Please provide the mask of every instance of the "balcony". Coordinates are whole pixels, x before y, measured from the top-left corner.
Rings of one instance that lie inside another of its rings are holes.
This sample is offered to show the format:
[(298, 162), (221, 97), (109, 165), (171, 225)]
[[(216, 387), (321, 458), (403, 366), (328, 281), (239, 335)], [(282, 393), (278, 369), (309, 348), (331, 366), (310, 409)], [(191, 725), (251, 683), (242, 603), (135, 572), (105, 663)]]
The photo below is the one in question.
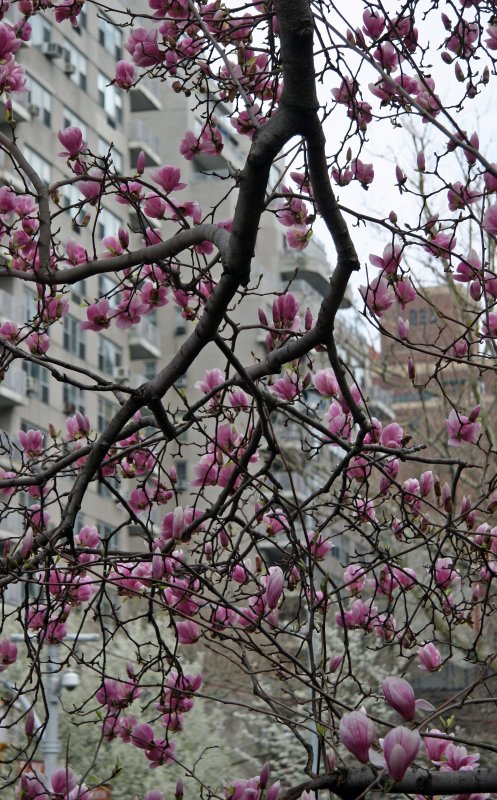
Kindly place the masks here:
[(160, 146), (158, 137), (153, 134), (143, 120), (137, 119), (130, 122), (128, 128), (129, 151), (131, 163), (135, 163), (141, 151), (145, 153), (145, 166), (158, 166), (162, 163), (159, 153)]
[(147, 78), (142, 78), (139, 83), (130, 89), (130, 104), (132, 112), (143, 113), (141, 112), (161, 110), (162, 106), (158, 93), (157, 82)]
[(367, 389), (366, 394), (368, 397), (368, 406), (370, 413), (376, 416), (394, 419), (395, 414), (392, 408), (392, 404), (395, 399), (395, 395), (391, 392), (375, 384), (371, 384)]
[(4, 373), (0, 385), (0, 410), (12, 407), (18, 405), (27, 405), (26, 386), (26, 374), (21, 368), (11, 365), (9, 369)]
[(0, 322), (8, 321), (15, 322), (19, 324), (24, 324), (26, 320), (26, 314), (24, 306), (21, 302), (15, 300), (10, 294), (3, 290), (0, 290)]
[(128, 343), (130, 350), (130, 360), (141, 359), (160, 358), (161, 354), (160, 339), (160, 330), (146, 318), (142, 318), (140, 322), (129, 331)]

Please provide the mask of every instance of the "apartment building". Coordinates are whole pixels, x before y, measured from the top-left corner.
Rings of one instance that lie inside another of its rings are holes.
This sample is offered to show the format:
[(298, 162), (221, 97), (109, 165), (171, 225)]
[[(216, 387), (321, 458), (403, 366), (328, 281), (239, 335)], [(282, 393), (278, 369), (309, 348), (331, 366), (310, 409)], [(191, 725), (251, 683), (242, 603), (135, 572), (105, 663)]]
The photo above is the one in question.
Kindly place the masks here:
[[(15, 129), (0, 115), (1, 131), (16, 140), (42, 179), (49, 185), (71, 176), (55, 134), (67, 126), (79, 126), (90, 151), (112, 165), (118, 175), (132, 176), (139, 152), (145, 152), (148, 174), (160, 165), (175, 164), (181, 167), (181, 178), (188, 186), (183, 195), (198, 202), (205, 213), (218, 206), (217, 219), (232, 216), (237, 195), (225, 182), (212, 179), (208, 173), (228, 174), (228, 163), (241, 168), (249, 144), (237, 135), (220, 108), (216, 119), (224, 141), (224, 151), (218, 156), (199, 155), (190, 162), (181, 158), (178, 145), (186, 130), (199, 130), (200, 120), (183, 95), (174, 93), (166, 84), (144, 79), (127, 94), (112, 84), (116, 61), (123, 57), (124, 33), (97, 5), (85, 4), (78, 28), (52, 24), (51, 15), (37, 14), (31, 21), (32, 37), (17, 55), (26, 68), (29, 93), (17, 96), (14, 105)], [(64, 364), (77, 366), (135, 388), (163, 367), (193, 329), (193, 323), (184, 319), (179, 308), (172, 302), (127, 331), (112, 327), (100, 333), (82, 330), (79, 323), (86, 318), (84, 304), (115, 288), (112, 276), (102, 275), (74, 285), (68, 297), (71, 306), (63, 321), (52, 326), (50, 354)], [(234, 316), (241, 329), (237, 342), (237, 356), (246, 364), (265, 354), (265, 336), (256, 331), (258, 306), (270, 306), (273, 294), (290, 286), (305, 307), (316, 309), (328, 284), (330, 268), (324, 248), (314, 240), (302, 254), (287, 248), (283, 229), (273, 213), (263, 217), (250, 286), (257, 288), (257, 296), (237, 307)], [(96, 430), (102, 431), (117, 407), (114, 397), (57, 382), (40, 365), (12, 363), (0, 385), (0, 428), (2, 432), (2, 463), (16, 462), (17, 431), (35, 428), (44, 432), (49, 442), (48, 424), (63, 432), (66, 417), (77, 410), (87, 414)], [(59, 211), (57, 220), (60, 242), (69, 237), (86, 247), (91, 256), (102, 252), (102, 239), (122, 228), (137, 230), (132, 208), (107, 197), (98, 215), (88, 204), (81, 215), (73, 207), (81, 197), (74, 183), (61, 189), (52, 210)], [(104, 538), (118, 528), (113, 547), (136, 549), (132, 526), (126, 526), (126, 515), (104, 485), (94, 483), (88, 494), (77, 524), (96, 525)], [(0, 320), (26, 321), (36, 312), (35, 295), (29, 286), (5, 277), (0, 283)], [(193, 441), (171, 451), (178, 474), (178, 487), (188, 494), (192, 463), (199, 458)], [(205, 369), (218, 365), (219, 355), (212, 345), (181, 379), (177, 388), (195, 394), (194, 383), (204, 377)], [(0, 150), (0, 181), (22, 191), (24, 182), (6, 153)], [(7, 537), (22, 533), (23, 516), (13, 510), (2, 522), (1, 536)], [(9, 12), (11, 22), (17, 18), (14, 4)], [(131, 242), (140, 243), (139, 234), (131, 234)]]

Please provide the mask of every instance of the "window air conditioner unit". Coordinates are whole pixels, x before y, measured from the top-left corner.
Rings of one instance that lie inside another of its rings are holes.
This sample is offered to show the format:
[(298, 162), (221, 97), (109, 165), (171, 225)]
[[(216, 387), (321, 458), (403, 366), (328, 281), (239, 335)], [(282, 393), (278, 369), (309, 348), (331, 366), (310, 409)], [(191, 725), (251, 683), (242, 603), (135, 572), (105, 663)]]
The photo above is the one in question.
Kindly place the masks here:
[(64, 67), (64, 71), (66, 75), (71, 75), (75, 73), (76, 69), (75, 65), (70, 61), (66, 61)]
[(122, 366), (114, 367), (113, 374), (113, 378), (116, 382), (123, 383), (130, 380), (130, 368)]
[(50, 59), (55, 59), (63, 57), (63, 49), (62, 45), (53, 42), (49, 42), (42, 45), (42, 52), (46, 57)]
[(28, 110), (30, 114), (32, 117), (36, 117), (40, 115), (41, 111), (40, 107), (34, 103), (30, 103), (28, 106)]

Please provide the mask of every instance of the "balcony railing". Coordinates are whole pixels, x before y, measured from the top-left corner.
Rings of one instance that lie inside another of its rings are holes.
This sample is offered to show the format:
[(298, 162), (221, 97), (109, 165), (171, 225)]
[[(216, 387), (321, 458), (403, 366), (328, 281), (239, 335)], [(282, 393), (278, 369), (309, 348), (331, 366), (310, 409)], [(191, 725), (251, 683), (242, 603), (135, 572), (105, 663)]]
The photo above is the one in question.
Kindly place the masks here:
[(160, 110), (162, 106), (160, 99), (156, 82), (146, 77), (141, 79), (139, 83), (130, 90), (130, 95), (131, 111), (141, 113), (145, 111), (151, 111)]
[(0, 408), (4, 408), (16, 405), (25, 405), (27, 401), (26, 394), (26, 374), (22, 369), (12, 366), (3, 374), (3, 378), (0, 383)]
[(130, 329), (128, 341), (130, 349), (130, 357), (133, 361), (135, 359), (152, 358), (159, 358), (161, 354), (161, 350), (160, 331), (157, 326), (151, 323), (148, 319), (143, 317), (137, 325)]
[(128, 128), (128, 135), (131, 160), (135, 162), (141, 149), (145, 153), (146, 166), (158, 166), (161, 162), (159, 153), (160, 147), (159, 138), (151, 132), (148, 126), (140, 119), (135, 119), (130, 121)]

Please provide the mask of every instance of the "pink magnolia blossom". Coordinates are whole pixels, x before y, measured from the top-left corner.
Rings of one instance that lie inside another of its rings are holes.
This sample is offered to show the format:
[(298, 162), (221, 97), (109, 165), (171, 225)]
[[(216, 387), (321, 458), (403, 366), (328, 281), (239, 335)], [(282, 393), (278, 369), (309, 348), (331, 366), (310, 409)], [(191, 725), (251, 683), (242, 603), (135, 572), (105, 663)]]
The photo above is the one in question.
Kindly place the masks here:
[(456, 247), (457, 242), (453, 234), (440, 231), (431, 239), (430, 244), (425, 247), (424, 249), (435, 257), (442, 258), (449, 258), (452, 250)]
[(429, 729), (428, 734), (423, 737), (423, 741), (428, 757), (432, 762), (437, 763), (442, 761), (445, 752), (448, 746), (451, 742), (449, 737), (441, 731), (437, 729)]
[(365, 585), (366, 579), (366, 574), (364, 569), (358, 565), (350, 564), (345, 570), (343, 576), (344, 584), (348, 591), (354, 594), (359, 593)]
[(179, 168), (172, 166), (165, 166), (152, 173), (152, 180), (160, 186), (167, 195), (171, 192), (180, 190), (186, 187), (185, 183), (180, 182), (180, 172)]
[(307, 247), (312, 236), (312, 229), (308, 228), (304, 225), (290, 227), (285, 233), (286, 241), (290, 248), (302, 251)]
[(160, 63), (164, 60), (165, 52), (160, 49), (158, 45), (158, 31), (135, 27), (132, 31), (127, 43), (125, 44), (125, 48), (131, 56), (136, 65), (142, 67), (149, 67)]
[(26, 74), (23, 66), (17, 63), (12, 54), (8, 54), (3, 61), (0, 61), (0, 94), (3, 93), (9, 94), (14, 93), (22, 93), (27, 91), (25, 86), (26, 80)]
[(367, 287), (363, 286), (360, 287), (360, 292), (367, 307), (373, 314), (381, 318), (384, 312), (393, 304), (395, 297), (394, 293), (391, 287), (383, 277), (379, 276), (371, 281)]
[(0, 672), (3, 672), (10, 665), (16, 662), (17, 658), (17, 649), (16, 645), (8, 640), (0, 640)]
[(354, 159), (351, 163), (351, 170), (354, 178), (360, 182), (363, 188), (367, 189), (374, 179), (374, 170), (372, 164), (365, 164), (359, 159)]
[(462, 19), (455, 25), (452, 35), (446, 40), (446, 46), (448, 50), (463, 58), (467, 58), (472, 55), (475, 49), (474, 44), (479, 35), (479, 26), (474, 23), (469, 23)]
[(265, 579), (265, 586), (266, 586), (263, 598), (265, 606), (269, 609), (275, 609), (278, 605), (281, 595), (282, 595), (285, 581), (283, 572), (281, 568), (277, 566), (269, 568), (268, 574)]
[(363, 31), (374, 40), (380, 37), (385, 27), (385, 18), (381, 15), (367, 9), (363, 14)]
[(86, 309), (87, 321), (81, 323), (80, 327), (87, 330), (98, 331), (109, 328), (114, 311), (110, 312), (110, 303), (108, 299), (104, 297)]
[(2, 23), (0, 25), (0, 60), (3, 60), (9, 57), (21, 47), (21, 41), (16, 36), (16, 32), (10, 24)]
[(390, 705), (407, 721), (413, 720), (415, 715), (415, 697), (413, 688), (405, 679), (392, 676), (386, 678), (383, 682), (382, 687), (385, 698)]
[(41, 432), (31, 429), (26, 431), (18, 430), (18, 436), (21, 447), (25, 453), (30, 458), (32, 458), (42, 454), (44, 449), (44, 436)]
[(88, 417), (76, 410), (76, 414), (66, 420), (66, 428), (68, 436), (68, 439), (75, 440), (87, 437), (90, 431), (90, 423)]
[(201, 633), (200, 627), (192, 620), (185, 621), (180, 621), (176, 623), (176, 627), (178, 639), (178, 643), (186, 645), (196, 643), (200, 637)]
[(74, 159), (78, 157), (85, 148), (86, 144), (83, 140), (83, 136), (81, 130), (76, 127), (68, 127), (63, 130), (59, 130), (58, 134), (58, 138), (65, 151), (59, 155), (67, 156), (70, 159)]
[(73, 26), (78, 26), (78, 18), (85, 4), (85, 0), (61, 0), (55, 9), (55, 16), (56, 22), (60, 23), (66, 20), (69, 20)]
[(45, 354), (48, 350), (50, 346), (50, 340), (48, 336), (44, 333), (32, 332), (26, 339), (26, 344), (28, 345), (30, 352), (34, 355), (40, 356)]
[(161, 535), (163, 539), (167, 540), (171, 539), (176, 540), (182, 539), (185, 528), (189, 527), (199, 517), (203, 515), (200, 510), (189, 507), (182, 508), (181, 506), (177, 506), (174, 511), (165, 515), (162, 524), (162, 531)]
[(94, 170), (87, 179), (77, 182), (76, 186), (88, 202), (92, 205), (96, 205), (101, 195), (103, 187), (102, 184), (102, 173), (98, 170)]
[(339, 387), (333, 371), (330, 369), (326, 369), (322, 370), (318, 370), (315, 374), (313, 380), (314, 386), (319, 393), (325, 397), (337, 396), (339, 392)]
[(375, 729), (373, 723), (366, 714), (360, 711), (355, 711), (344, 714), (340, 720), (339, 729), (340, 740), (351, 753), (362, 763), (367, 763), (369, 760), (369, 750), (372, 745), (375, 738)]
[(431, 641), (419, 648), (418, 653), (419, 667), (424, 670), (430, 672), (435, 672), (440, 669), (442, 660), (439, 651)]
[(419, 732), (400, 726), (389, 731), (385, 737), (383, 743), (383, 751), (389, 774), (396, 781), (400, 781), (404, 776), (407, 770), (417, 756), (421, 742), (421, 738)]
[(209, 394), (215, 388), (225, 383), (225, 375), (218, 367), (211, 370), (206, 370), (203, 382), (198, 380), (195, 384), (195, 388), (199, 390), (205, 394)]
[(480, 757), (479, 753), (473, 754), (469, 754), (466, 748), (462, 745), (457, 745), (453, 743), (449, 743), (444, 752), (444, 760), (441, 765), (441, 771), (464, 771), (478, 769)]
[(122, 90), (127, 90), (134, 85), (136, 78), (136, 74), (134, 65), (128, 62), (121, 60), (116, 63), (115, 82)]
[(417, 295), (413, 285), (410, 279), (396, 281), (394, 285), (394, 289), (396, 297), (402, 308), (405, 308), (406, 304), (415, 300)]
[(398, 423), (394, 422), (385, 426), (382, 431), (380, 439), (382, 446), (395, 449), (401, 446), (404, 435), (403, 428)]
[(471, 413), (469, 417), (459, 413), (453, 408), (445, 422), (446, 429), (449, 436), (448, 442), (449, 446), (458, 447), (464, 442), (467, 443), (476, 444), (479, 438), (481, 430), (481, 424), (475, 421)]
[(14, 322), (10, 321), (6, 321), (0, 325), (0, 335), (9, 341), (13, 343), (17, 342), (20, 330), (18, 325)]
[(482, 336), (485, 338), (497, 338), (497, 312), (492, 311), (487, 313), (486, 319), (482, 323)]
[(95, 694), (97, 701), (103, 705), (107, 705), (110, 709), (121, 709), (125, 708), (141, 695), (141, 691), (134, 682), (117, 680), (105, 678), (101, 687)]
[(380, 269), (388, 276), (395, 274), (400, 263), (400, 259), (402, 254), (402, 247), (398, 245), (387, 244), (384, 249), (382, 257), (372, 254), (369, 257), (370, 263)]
[(446, 589), (460, 581), (460, 576), (457, 571), (453, 569), (453, 559), (446, 557), (444, 558), (440, 558), (435, 562), (434, 571), (434, 577), (437, 584), (442, 588)]

